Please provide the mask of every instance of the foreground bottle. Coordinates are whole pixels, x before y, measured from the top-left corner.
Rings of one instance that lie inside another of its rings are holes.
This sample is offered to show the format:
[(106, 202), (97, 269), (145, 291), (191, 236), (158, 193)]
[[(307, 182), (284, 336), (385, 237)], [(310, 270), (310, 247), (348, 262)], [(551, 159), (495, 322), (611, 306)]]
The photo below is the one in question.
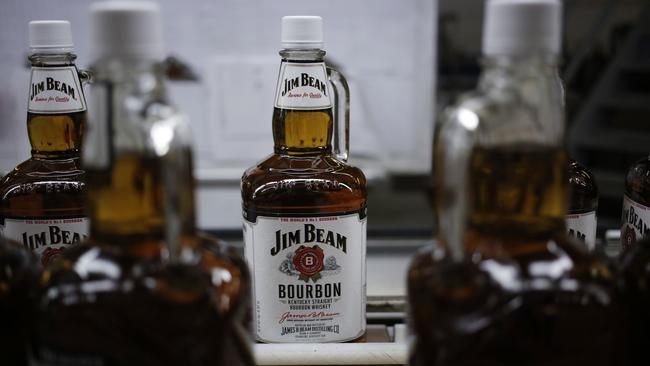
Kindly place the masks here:
[[(365, 334), (366, 179), (361, 171), (347, 164), (348, 101), (347, 86), (343, 78), (323, 63), (322, 21), (320, 17), (297, 16), (282, 18), (282, 56), (273, 116), (274, 154), (245, 172), (241, 182), (244, 222), (245, 257), (253, 272), (254, 326), (257, 339), (266, 342), (329, 342), (353, 340)], [(334, 148), (331, 142), (334, 131)]]
[(12, 243), (0, 238), (0, 322), (1, 326), (0, 331), (0, 358), (2, 365), (21, 366), (27, 365), (26, 346), (33, 320), (36, 286), (40, 269), (40, 265), (31, 252), (16, 243)]
[(84, 173), (80, 165), (80, 149), (86, 121), (86, 103), (79, 74), (74, 62), (76, 58), (73, 47), (70, 23), (66, 21), (31, 21), (29, 26), (31, 77), (28, 99), (27, 128), (32, 149), (31, 158), (19, 165), (0, 181), (1, 215), (4, 237), (21, 243), (39, 257), (43, 265), (47, 265), (65, 249), (82, 241), (88, 235), (88, 222), (84, 209)]
[(166, 100), (162, 61), (163, 51), (159, 8), (154, 2), (109, 2), (95, 3), (91, 9), (91, 28), (93, 52), (96, 61), (93, 67), (95, 84), (92, 89), (93, 111), (83, 159), (88, 178), (88, 204), (91, 220), (91, 231), (87, 244), (68, 251), (42, 276), (43, 288), (36, 315), (36, 329), (32, 343), (33, 365), (253, 365), (240, 310), (245, 304), (246, 270), (214, 247), (216, 243), (203, 240), (197, 236), (194, 224), (194, 199), (189, 128), (186, 121)]
[(625, 180), (625, 192), (623, 204), (621, 235), (621, 242), (624, 250), (630, 248), (635, 242), (646, 238), (650, 238), (650, 156), (637, 161), (628, 171)]
[(647, 351), (647, 346), (650, 342), (650, 314), (648, 310), (650, 306), (650, 272), (650, 238), (644, 238), (625, 249), (619, 258), (620, 276), (625, 292), (626, 313), (630, 330), (627, 340), (629, 349), (625, 365), (650, 365), (650, 355)]
[(591, 251), (595, 250), (597, 225), (598, 190), (594, 176), (584, 167), (574, 160), (570, 158), (568, 176), (569, 186), (569, 205), (566, 220), (567, 230), (570, 236), (585, 244), (586, 248)]
[(477, 91), (465, 97), (451, 110), (437, 132), (434, 159), (439, 225), (438, 245), (433, 250), (418, 254), (408, 270), (408, 287), (411, 322), (416, 338), (411, 360), (413, 365), (616, 365), (622, 357), (624, 314), (614, 282), (614, 275), (606, 266), (569, 241), (564, 221), (567, 207), (567, 163), (563, 148), (563, 95), (556, 62), (560, 50), (561, 4), (559, 0), (487, 0), (483, 47), (485, 65)]

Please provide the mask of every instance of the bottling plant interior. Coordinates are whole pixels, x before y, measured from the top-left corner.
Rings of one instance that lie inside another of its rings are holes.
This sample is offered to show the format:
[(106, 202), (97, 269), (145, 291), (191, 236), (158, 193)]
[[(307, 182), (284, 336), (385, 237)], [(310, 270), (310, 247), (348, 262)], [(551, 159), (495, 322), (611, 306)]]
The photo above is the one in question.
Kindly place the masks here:
[(298, 1), (60, 0), (6, 0), (0, 10), (0, 116), (0, 365), (21, 366), (413, 365), (648, 365), (650, 315), (650, 125), (646, 116), (650, 92), (650, 4), (642, 0), (372, 0), (313, 2)]

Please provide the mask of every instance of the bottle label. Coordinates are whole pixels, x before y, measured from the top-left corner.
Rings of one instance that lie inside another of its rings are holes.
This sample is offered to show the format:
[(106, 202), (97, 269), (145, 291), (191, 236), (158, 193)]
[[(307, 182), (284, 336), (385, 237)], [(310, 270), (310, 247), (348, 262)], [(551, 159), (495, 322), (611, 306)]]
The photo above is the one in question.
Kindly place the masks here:
[(593, 251), (595, 246), (597, 223), (596, 210), (579, 214), (568, 214), (566, 217), (566, 225), (569, 236), (584, 242), (588, 250)]
[(32, 67), (28, 107), (28, 111), (32, 113), (66, 113), (86, 111), (86, 103), (76, 67), (74, 66), (66, 66), (64, 67)]
[(290, 215), (278, 217), (257, 216), (254, 222), (244, 220), (245, 257), (253, 275), (254, 324), (257, 338), (265, 342), (331, 342), (355, 339), (365, 331), (366, 285), (365, 280), (366, 226), (365, 209), (357, 213), (326, 216), (306, 216)]
[(330, 86), (325, 63), (321, 62), (315, 63), (294, 63), (282, 62), (279, 75), (276, 94), (275, 107), (285, 109), (308, 110), (314, 110), (331, 108), (332, 104), (330, 98)]
[(42, 264), (45, 266), (50, 263), (66, 249), (81, 242), (88, 236), (89, 230), (89, 219), (85, 217), (77, 217), (75, 218), (63, 218), (59, 219), (43, 218), (18, 219), (6, 218), (4, 220), (3, 234), (5, 238), (21, 243), (28, 249), (41, 259)]
[(622, 217), (621, 242), (624, 249), (629, 247), (637, 241), (650, 237), (650, 208), (632, 200), (626, 194), (624, 197)]

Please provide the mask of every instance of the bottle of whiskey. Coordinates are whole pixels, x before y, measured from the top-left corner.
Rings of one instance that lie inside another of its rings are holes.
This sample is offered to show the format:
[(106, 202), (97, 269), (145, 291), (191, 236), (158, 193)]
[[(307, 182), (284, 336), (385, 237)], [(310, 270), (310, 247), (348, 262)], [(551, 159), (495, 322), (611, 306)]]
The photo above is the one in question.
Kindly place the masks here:
[(27, 128), (32, 149), (31, 158), (19, 165), (5, 176), (0, 183), (1, 214), (0, 219), (5, 238), (21, 243), (39, 257), (45, 266), (65, 249), (82, 241), (88, 235), (88, 222), (84, 209), (84, 172), (80, 165), (80, 148), (86, 121), (86, 104), (80, 74), (74, 63), (76, 58), (72, 41), (70, 23), (66, 21), (33, 21), (28, 24), (31, 51), (29, 57), (32, 67), (28, 101)]
[(596, 213), (598, 205), (598, 190), (594, 176), (583, 166), (573, 159), (569, 159), (569, 168), (568, 172), (569, 182), (569, 205), (566, 220), (566, 224), (569, 236), (575, 238), (580, 242), (585, 244), (586, 248), (591, 251), (595, 250), (597, 222), (597, 218)]
[(484, 67), (477, 90), (463, 98), (446, 113), (446, 118), (438, 128), (434, 153), (437, 215), (439, 222), (438, 246), (417, 255), (408, 272), (408, 292), (412, 327), (416, 336), (411, 361), (413, 365), (567, 365), (573, 364), (606, 365), (616, 364), (622, 352), (624, 315), (612, 273), (606, 265), (571, 243), (564, 226), (567, 204), (567, 160), (563, 150), (564, 127), (563, 94), (556, 61), (560, 51), (561, 5), (560, 0), (487, 0), (483, 39)]
[(105, 1), (91, 5), (91, 27), (94, 81), (90, 95), (93, 105), (83, 158), (88, 180), (87, 204), (91, 221), (90, 233), (87, 244), (67, 251), (43, 274), (43, 285), (36, 313), (36, 326), (31, 346), (33, 365), (253, 365), (252, 354), (239, 309), (246, 306), (247, 273), (219, 249), (218, 244), (198, 237), (194, 223), (194, 186), (189, 127), (186, 119), (168, 103), (165, 91), (160, 11), (156, 2)]
[(265, 342), (332, 342), (354, 340), (365, 334), (366, 181), (362, 172), (346, 163), (348, 150), (348, 102), (347, 85), (341, 75), (324, 64), (322, 18), (314, 16), (287, 16), (282, 19), (282, 57), (276, 93), (273, 120), (274, 153), (244, 173), (241, 184), (243, 205), (245, 257), (253, 273), (254, 330), (258, 340)]
[(18, 243), (9, 242), (0, 237), (0, 322), (2, 326), (0, 332), (0, 353), (3, 365), (27, 366), (27, 344), (33, 318), (35, 300), (36, 286), (40, 272), (40, 265), (34, 255)]
[(622, 249), (629, 249), (636, 241), (650, 237), (650, 156), (637, 161), (628, 171), (625, 180), (625, 193), (623, 203), (621, 237)]
[(647, 351), (647, 346), (650, 342), (650, 315), (647, 310), (650, 306), (650, 287), (646, 284), (650, 283), (650, 237), (645, 237), (632, 244), (620, 255), (619, 260), (620, 281), (624, 290), (626, 308), (625, 312), (627, 316), (629, 329), (627, 338), (628, 350), (626, 360), (622, 360), (618, 364), (639, 366), (650, 364), (650, 355)]

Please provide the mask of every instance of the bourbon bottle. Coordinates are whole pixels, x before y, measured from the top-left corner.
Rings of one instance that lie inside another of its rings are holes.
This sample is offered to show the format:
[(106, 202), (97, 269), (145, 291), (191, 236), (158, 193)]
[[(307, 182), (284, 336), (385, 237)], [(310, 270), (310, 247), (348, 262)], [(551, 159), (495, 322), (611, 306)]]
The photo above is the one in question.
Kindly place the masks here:
[(483, 39), (484, 69), (476, 91), (464, 97), (446, 113), (445, 121), (438, 127), (434, 154), (437, 214), (439, 225), (437, 246), (417, 255), (408, 272), (408, 292), (412, 327), (416, 336), (411, 359), (412, 365), (613, 365), (622, 357), (624, 316), (613, 275), (605, 264), (573, 244), (567, 234), (565, 224), (567, 204), (567, 159), (563, 149), (564, 125), (563, 94), (556, 61), (560, 50), (561, 4), (560, 0), (487, 0)]
[(622, 249), (629, 249), (635, 242), (645, 238), (650, 238), (650, 156), (637, 161), (628, 171), (625, 180), (625, 192), (623, 204), (621, 235)]
[(650, 238), (645, 237), (634, 243), (621, 253), (619, 260), (620, 281), (623, 285), (628, 323), (629, 328), (627, 340), (628, 350), (626, 359), (619, 363), (625, 365), (650, 365), (650, 355), (647, 351), (647, 346), (650, 342), (650, 315), (648, 311), (650, 304), (650, 289), (647, 284), (650, 280)]
[(347, 164), (348, 100), (347, 85), (341, 75), (325, 65), (322, 32), (322, 18), (313, 16), (289, 16), (282, 19), (282, 40), (281, 61), (272, 122), (274, 142), (274, 153), (244, 173), (241, 184), (244, 222), (245, 257), (253, 273), (254, 330), (258, 340), (265, 342), (333, 342), (354, 340), (365, 334), (366, 179), (360, 170)]
[(585, 245), (587, 249), (591, 251), (595, 250), (597, 223), (598, 191), (597, 185), (594, 176), (583, 166), (571, 158), (569, 162), (568, 178), (569, 184), (569, 205), (566, 220), (567, 229), (569, 236), (574, 238)]
[(18, 243), (7, 241), (0, 237), (0, 325), (0, 353), (3, 365), (22, 366), (27, 366), (27, 345), (31, 330), (33, 326), (33, 321), (36, 287), (41, 266), (33, 254)]
[(204, 239), (197, 235), (194, 220), (194, 187), (189, 126), (186, 120), (167, 100), (165, 90), (160, 11), (156, 2), (105, 1), (91, 6), (91, 29), (94, 63), (94, 82), (90, 95), (94, 103), (83, 158), (88, 180), (88, 204), (91, 226), (87, 244), (68, 251), (44, 273), (36, 315), (36, 328), (31, 346), (33, 365), (190, 365), (253, 365), (253, 360), (240, 309), (247, 309), (247, 270), (220, 249), (217, 242)]
[(6, 238), (21, 243), (39, 257), (43, 265), (47, 265), (65, 249), (82, 242), (88, 233), (88, 222), (84, 208), (84, 172), (80, 165), (80, 149), (86, 121), (86, 104), (80, 74), (76, 67), (70, 25), (68, 21), (31, 21), (29, 25), (31, 77), (28, 99), (27, 128), (32, 149), (31, 157), (6, 175), (0, 182), (1, 214), (0, 218), (3, 234)]

